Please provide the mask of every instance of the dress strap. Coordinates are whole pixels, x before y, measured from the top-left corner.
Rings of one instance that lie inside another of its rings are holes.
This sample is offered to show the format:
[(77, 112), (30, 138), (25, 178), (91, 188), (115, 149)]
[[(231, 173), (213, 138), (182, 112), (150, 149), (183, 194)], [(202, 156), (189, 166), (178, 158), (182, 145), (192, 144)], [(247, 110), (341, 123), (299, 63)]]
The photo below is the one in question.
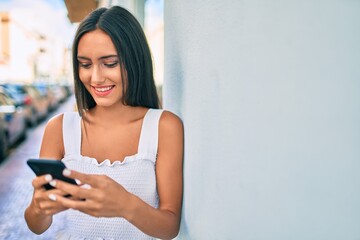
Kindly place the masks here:
[(138, 149), (138, 153), (143, 154), (151, 154), (155, 156), (156, 157), (157, 156), (158, 144), (158, 130), (159, 122), (161, 115), (163, 111), (162, 109), (149, 109), (145, 115), (144, 119), (143, 120), (141, 132)]
[(77, 112), (65, 112), (63, 116), (63, 139), (65, 151), (65, 155), (72, 154), (80, 154), (81, 148), (81, 118)]

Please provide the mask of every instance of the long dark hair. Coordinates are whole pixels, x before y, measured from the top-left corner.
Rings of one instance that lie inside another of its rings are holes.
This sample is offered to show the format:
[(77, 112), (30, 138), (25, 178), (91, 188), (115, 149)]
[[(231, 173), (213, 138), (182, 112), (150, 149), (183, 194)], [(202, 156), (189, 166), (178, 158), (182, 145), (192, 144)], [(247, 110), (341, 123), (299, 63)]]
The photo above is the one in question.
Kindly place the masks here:
[(75, 93), (79, 114), (82, 115), (83, 111), (94, 107), (96, 103), (79, 78), (79, 64), (77, 58), (79, 41), (83, 35), (96, 29), (100, 29), (109, 35), (116, 49), (120, 63), (121, 69), (121, 75), (123, 80), (123, 103), (130, 106), (142, 106), (150, 108), (159, 108), (159, 99), (156, 90), (153, 74), (153, 67), (151, 53), (144, 33), (141, 26), (134, 16), (124, 8), (118, 6), (114, 6), (110, 8), (99, 8), (90, 13), (80, 24), (77, 30), (73, 44), (73, 64)]

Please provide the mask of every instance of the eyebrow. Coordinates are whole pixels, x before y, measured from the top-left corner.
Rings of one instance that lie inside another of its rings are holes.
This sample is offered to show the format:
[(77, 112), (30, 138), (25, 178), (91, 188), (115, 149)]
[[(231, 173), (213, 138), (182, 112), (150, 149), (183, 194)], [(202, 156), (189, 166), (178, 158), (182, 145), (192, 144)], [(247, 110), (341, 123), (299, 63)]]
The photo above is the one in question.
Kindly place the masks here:
[[(111, 58), (116, 58), (114, 57), (118, 58), (118, 55), (105, 55), (107, 56), (103, 56), (97, 59), (100, 60)], [(91, 60), (90, 58), (82, 56), (77, 56), (77, 59), (80, 60)]]

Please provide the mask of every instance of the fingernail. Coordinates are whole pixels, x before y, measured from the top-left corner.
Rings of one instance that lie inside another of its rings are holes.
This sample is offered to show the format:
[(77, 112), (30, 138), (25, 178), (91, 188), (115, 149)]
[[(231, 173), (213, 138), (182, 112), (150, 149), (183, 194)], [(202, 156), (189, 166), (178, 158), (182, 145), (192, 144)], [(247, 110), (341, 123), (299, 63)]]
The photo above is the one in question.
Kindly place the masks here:
[(76, 179), (75, 178), (75, 182), (79, 185), (81, 185), (82, 184), (80, 180)]
[(49, 174), (48, 173), (45, 177), (45, 179), (48, 183), (49, 182), (53, 179), (51, 175)]
[(52, 194), (49, 194), (48, 196), (50, 200), (55, 201), (56, 201), (56, 195)]
[(50, 185), (54, 187), (56, 186), (56, 182), (57, 181), (53, 180), (49, 182)]
[(80, 187), (86, 189), (91, 189), (91, 186), (89, 184), (85, 184)]
[(69, 169), (64, 169), (63, 171), (63, 175), (66, 176), (70, 176), (71, 172)]

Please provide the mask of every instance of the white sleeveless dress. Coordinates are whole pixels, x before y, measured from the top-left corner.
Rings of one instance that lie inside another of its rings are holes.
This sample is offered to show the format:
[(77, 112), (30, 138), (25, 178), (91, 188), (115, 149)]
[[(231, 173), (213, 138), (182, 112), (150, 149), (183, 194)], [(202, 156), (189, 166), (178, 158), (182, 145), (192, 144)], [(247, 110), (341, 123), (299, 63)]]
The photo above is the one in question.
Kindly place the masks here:
[[(131, 156), (127, 156), (123, 161), (116, 161), (112, 163), (107, 159), (99, 163), (96, 159), (81, 155), (81, 118), (77, 112), (70, 112), (64, 113), (63, 122), (63, 138), (65, 151), (65, 155), (62, 160), (69, 169), (89, 174), (102, 174), (110, 177), (122, 185), (128, 191), (136, 195), (154, 208), (158, 208), (158, 197), (156, 185), (156, 179), (155, 166), (157, 154), (158, 140), (158, 130), (159, 120), (163, 110), (157, 109), (149, 109), (146, 114), (143, 120), (137, 154)], [(58, 233), (56, 239), (64, 240), (107, 239), (155, 239), (142, 232), (133, 225), (123, 218), (119, 217), (107, 218), (103, 217), (97, 218), (71, 209), (66, 211), (66, 229)]]

